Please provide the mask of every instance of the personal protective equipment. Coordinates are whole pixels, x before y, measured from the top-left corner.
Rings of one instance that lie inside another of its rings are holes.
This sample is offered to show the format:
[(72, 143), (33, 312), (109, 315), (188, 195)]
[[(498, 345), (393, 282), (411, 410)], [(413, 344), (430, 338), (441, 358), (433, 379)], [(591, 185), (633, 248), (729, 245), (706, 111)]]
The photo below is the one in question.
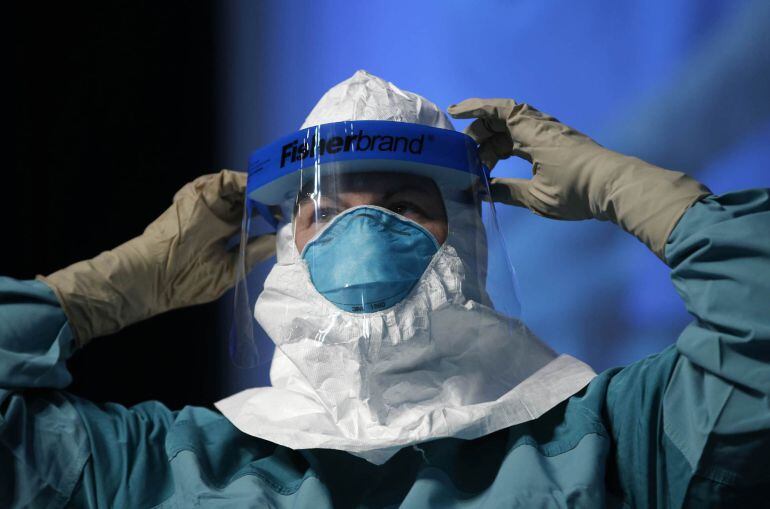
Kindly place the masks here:
[[(665, 243), (680, 217), (697, 200), (711, 193), (707, 188), (685, 174), (660, 168), (633, 157), (626, 156), (604, 148), (591, 139), (528, 105), (509, 99), (468, 99), (447, 109), (454, 118), (476, 118), (465, 131), (480, 144), (480, 157), (490, 169), (501, 159), (516, 155), (533, 163), (532, 179), (495, 178), (490, 183), (492, 199), (498, 202), (526, 207), (538, 214), (554, 219), (577, 220), (592, 218), (614, 222), (646, 244), (659, 258), (663, 259)], [(651, 195), (659, 196), (658, 201), (646, 199)]]
[[(668, 240), (666, 251), (676, 289), (695, 318), (678, 338), (656, 338), (670, 347), (626, 367), (609, 369), (594, 378), (587, 388), (535, 420), (473, 440), (439, 439), (402, 450), (384, 465), (377, 466), (343, 452), (319, 449), (294, 450), (242, 434), (217, 412), (195, 405), (172, 410), (156, 400), (129, 407), (114, 403), (98, 405), (65, 391), (72, 378), (66, 363), (73, 350), (70, 330), (52, 292), (42, 283), (0, 277), (0, 472), (0, 506), (5, 507), (308, 507), (488, 508), (493, 507), (758, 507), (765, 507), (770, 469), (767, 452), (770, 447), (770, 318), (765, 297), (770, 291), (770, 189), (757, 189), (704, 198), (688, 210)], [(182, 366), (170, 367), (177, 377)]]
[[(270, 368), (271, 387), (250, 388), (215, 404), (241, 431), (295, 449), (324, 448), (344, 450), (380, 465), (403, 447), (442, 437), (474, 438), (538, 417), (582, 388), (596, 375), (588, 366), (567, 355), (557, 356), (520, 322), (512, 271), (505, 255), (492, 204), (486, 199), (487, 179), (472, 138), (445, 128), (452, 125), (433, 103), (361, 71), (328, 92), (310, 114), (304, 129), (255, 152), (250, 159), (247, 195), (251, 202), (242, 237), (247, 240), (258, 209), (262, 217), (278, 210), (277, 263), (271, 270), (253, 309), (258, 326), (247, 314), (248, 326), (264, 332), (277, 347)], [(248, 295), (248, 278), (238, 283), (236, 295)], [(493, 259), (495, 278), (486, 279), (488, 257)], [(361, 300), (361, 309), (349, 308), (351, 295)], [(373, 289), (376, 295), (362, 299), (361, 288)], [(236, 304), (236, 309), (249, 309), (250, 304)]]
[[(246, 177), (244, 173), (224, 170), (217, 174), (202, 176), (184, 186), (174, 197), (172, 205), (139, 236), (90, 260), (79, 262), (46, 277), (37, 276), (54, 290), (81, 346), (92, 338), (115, 332), (128, 325), (168, 310), (213, 301), (232, 285), (239, 254), (227, 250), (227, 240), (239, 230), (242, 215)], [(273, 255), (275, 243), (273, 234), (253, 240), (243, 247), (242, 263), (251, 266)]]
[(440, 246), (431, 233), (419, 224), (380, 207), (366, 205), (352, 208), (334, 218), (332, 223), (304, 247), (301, 256), (307, 265), (311, 282), (319, 293), (339, 308), (354, 313), (371, 312), (391, 307), (405, 298), (425, 271)]

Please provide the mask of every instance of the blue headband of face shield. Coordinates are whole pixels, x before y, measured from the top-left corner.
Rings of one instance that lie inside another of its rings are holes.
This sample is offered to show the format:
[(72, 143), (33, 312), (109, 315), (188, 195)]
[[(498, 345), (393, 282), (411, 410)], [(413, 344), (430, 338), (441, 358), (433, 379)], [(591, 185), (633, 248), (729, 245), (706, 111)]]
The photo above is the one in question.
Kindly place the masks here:
[(445, 190), (467, 191), (470, 180), (489, 174), (479, 160), (476, 142), (467, 135), (455, 131), (415, 124), (387, 121), (346, 121), (321, 125), (301, 130), (253, 152), (249, 160), (247, 190), (247, 196), (251, 205), (257, 207), (265, 219), (271, 220), (272, 216), (266, 212), (268, 206), (279, 205), (296, 197), (297, 192), (306, 181), (328, 171), (340, 173), (356, 173), (390, 171), (418, 175), (431, 178)]

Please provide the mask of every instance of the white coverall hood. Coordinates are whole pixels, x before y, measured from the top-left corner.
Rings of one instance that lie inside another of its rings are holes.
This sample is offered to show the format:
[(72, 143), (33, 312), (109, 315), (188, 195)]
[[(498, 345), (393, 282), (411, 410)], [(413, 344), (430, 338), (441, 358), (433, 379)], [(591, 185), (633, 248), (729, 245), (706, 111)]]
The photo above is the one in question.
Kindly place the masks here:
[[(390, 309), (363, 315), (342, 311), (325, 299), (312, 285), (307, 269), (296, 248), (291, 221), (279, 225), (277, 240), (277, 261), (266, 280), (255, 308), (255, 318), (277, 346), (270, 370), (272, 387), (248, 389), (216, 403), (217, 408), (237, 427), (246, 433), (295, 449), (328, 448), (347, 451), (378, 465), (386, 461), (401, 448), (441, 437), (476, 438), (513, 425), (535, 419), (585, 386), (596, 375), (587, 365), (567, 355), (557, 356), (521, 323), (494, 310), (486, 291), (486, 252), (479, 249), (479, 232), (485, 231), (474, 206), (445, 200), (447, 220), (454, 227), (410, 295)], [(327, 92), (308, 116), (302, 127), (352, 120), (390, 120), (453, 129), (451, 122), (434, 103), (360, 70)], [(476, 232), (476, 239), (451, 232)]]

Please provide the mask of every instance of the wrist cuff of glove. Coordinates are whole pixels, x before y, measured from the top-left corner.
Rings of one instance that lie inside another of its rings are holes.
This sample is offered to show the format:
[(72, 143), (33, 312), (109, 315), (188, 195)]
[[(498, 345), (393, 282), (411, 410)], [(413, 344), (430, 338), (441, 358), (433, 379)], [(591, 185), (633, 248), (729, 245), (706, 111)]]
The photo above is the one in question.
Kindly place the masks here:
[(76, 346), (81, 347), (88, 343), (92, 338), (107, 335), (118, 331), (130, 324), (150, 316), (146, 292), (138, 292), (136, 281), (144, 280), (140, 270), (118, 270), (122, 266), (120, 258), (114, 252), (105, 251), (93, 259), (79, 262), (46, 276), (37, 276), (38, 279), (52, 288), (61, 306), (76, 337)]
[(608, 218), (636, 237), (646, 245), (665, 263), (665, 246), (669, 236), (687, 210), (698, 200), (713, 193), (699, 182), (683, 173), (671, 171), (649, 165), (636, 172), (628, 172), (622, 179), (613, 183), (613, 190), (610, 194), (606, 209)]
[(59, 304), (67, 319), (68, 324), (74, 335), (74, 340), (76, 348), (81, 348), (87, 344), (93, 336), (92, 331), (92, 325), (88, 319), (86, 314), (79, 310), (77, 305), (71, 306), (69, 298), (65, 297), (64, 293), (55, 282), (55, 273), (49, 276), (37, 275), (35, 279), (44, 283), (52, 290), (58, 300)]

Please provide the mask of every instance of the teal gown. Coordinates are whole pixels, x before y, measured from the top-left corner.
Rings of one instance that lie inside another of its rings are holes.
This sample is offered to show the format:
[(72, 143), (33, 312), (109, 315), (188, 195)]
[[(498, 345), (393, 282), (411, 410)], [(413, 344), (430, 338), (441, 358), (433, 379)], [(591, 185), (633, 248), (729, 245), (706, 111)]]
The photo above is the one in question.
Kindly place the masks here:
[(352, 507), (458, 508), (505, 507), (759, 507), (770, 499), (770, 190), (760, 189), (707, 197), (689, 208), (668, 240), (666, 254), (674, 285), (694, 318), (671, 347), (627, 367), (602, 372), (584, 389), (538, 419), (473, 440), (441, 439), (403, 449), (384, 465), (376, 466), (344, 452), (329, 450), (294, 450), (240, 433), (220, 413), (191, 406), (175, 412), (152, 400), (129, 408), (116, 404), (98, 405), (65, 392), (71, 378), (64, 363), (73, 352), (73, 334), (52, 292), (43, 283), (0, 278), (0, 507), (77, 507), (122, 508), (179, 507), (282, 507), (305, 508)]

